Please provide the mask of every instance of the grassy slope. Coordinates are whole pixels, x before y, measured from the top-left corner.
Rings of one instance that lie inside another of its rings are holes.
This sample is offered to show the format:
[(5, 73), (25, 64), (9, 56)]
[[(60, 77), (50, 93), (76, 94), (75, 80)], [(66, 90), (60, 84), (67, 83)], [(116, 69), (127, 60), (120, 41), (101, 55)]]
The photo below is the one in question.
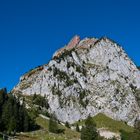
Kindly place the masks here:
[[(41, 126), (41, 129), (37, 131), (28, 133), (24, 133), (24, 135), (22, 135), (21, 140), (55, 140), (78, 140), (80, 138), (80, 134), (65, 127), (66, 126), (59, 125), (60, 128), (64, 128), (65, 130), (65, 134), (57, 134), (49, 133), (48, 128), (48, 120), (44, 119), (40, 117), (39, 116), (36, 120), (37, 124)], [(119, 132), (120, 130), (124, 130), (126, 132), (133, 132), (134, 129), (131, 127), (125, 124), (125, 123), (120, 121), (116, 121), (108, 117), (103, 114), (99, 113), (101, 114), (96, 115), (93, 119), (96, 123), (97, 124), (97, 128), (105, 128), (111, 131), (115, 132)], [(83, 125), (85, 121), (84, 120), (80, 122), (78, 122), (79, 125)]]
[(133, 131), (133, 127), (129, 126), (123, 122), (121, 121), (117, 121), (112, 119), (108, 117), (103, 114), (99, 114), (93, 118), (96, 123), (98, 128), (105, 127), (106, 127), (110, 130), (112, 131), (116, 131), (125, 130), (127, 132), (132, 132)]
[(40, 117), (39, 116), (36, 120), (37, 124), (41, 126), (41, 129), (40, 130), (28, 133), (25, 133), (19, 136), (18, 138), (20, 138), (22, 140), (55, 140), (53, 139), (58, 140), (78, 140), (80, 138), (80, 134), (77, 132), (71, 130), (65, 127), (66, 126), (59, 125), (60, 128), (64, 128), (65, 130), (65, 134), (57, 134), (49, 133), (48, 128), (48, 122), (49, 124), (48, 120), (44, 119)]
[[(119, 130), (123, 130), (127, 132), (132, 132), (133, 131), (133, 127), (129, 126), (123, 122), (121, 121), (117, 121), (110, 118), (103, 114), (100, 113), (94, 117), (93, 118), (93, 119), (95, 122), (97, 126), (97, 128), (106, 128), (111, 131), (116, 132), (121, 131)], [(77, 123), (80, 125), (84, 124), (85, 121), (84, 120), (80, 122)]]

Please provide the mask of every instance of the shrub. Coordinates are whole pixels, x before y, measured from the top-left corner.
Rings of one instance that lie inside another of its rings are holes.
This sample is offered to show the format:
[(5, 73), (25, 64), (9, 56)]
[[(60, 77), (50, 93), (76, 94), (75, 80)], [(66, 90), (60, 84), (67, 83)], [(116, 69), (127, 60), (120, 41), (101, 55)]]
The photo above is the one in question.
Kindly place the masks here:
[(32, 102), (33, 100), (33, 103), (42, 107), (44, 107), (48, 109), (49, 107), (48, 101), (47, 100), (45, 96), (44, 97), (40, 95), (34, 94), (33, 97)]
[(58, 133), (58, 124), (55, 116), (53, 114), (50, 118), (49, 123), (49, 131), (53, 133)]
[(140, 89), (137, 89), (135, 93), (135, 95), (137, 102), (140, 108)]
[(66, 121), (65, 126), (68, 128), (70, 128), (70, 124), (67, 122)]
[(89, 101), (88, 99), (84, 100), (83, 99), (85, 98), (86, 94), (86, 92), (89, 92), (84, 90), (83, 91), (79, 93), (79, 99), (80, 97), (79, 102), (85, 109), (87, 105), (88, 105)]

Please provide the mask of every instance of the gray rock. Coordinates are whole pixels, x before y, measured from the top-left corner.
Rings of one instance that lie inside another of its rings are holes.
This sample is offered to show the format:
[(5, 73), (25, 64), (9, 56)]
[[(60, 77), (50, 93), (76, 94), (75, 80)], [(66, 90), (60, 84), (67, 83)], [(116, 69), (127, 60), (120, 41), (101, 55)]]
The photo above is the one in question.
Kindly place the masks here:
[(134, 94), (135, 90), (140, 88), (140, 72), (135, 65), (129, 58), (122, 48), (114, 42), (107, 38), (96, 39), (94, 38), (87, 38), (83, 40), (79, 41), (79, 39), (76, 35), (77, 38), (60, 51), (55, 53), (55, 54), (51, 61), (47, 64), (30, 71), (21, 77), (18, 85), (14, 87), (12, 93), (21, 93), (25, 95), (39, 94), (47, 97), (50, 108), (49, 107), (49, 112), (55, 114), (60, 121), (65, 122), (74, 123), (74, 122), (82, 119), (86, 119), (89, 115), (94, 116), (101, 112), (114, 119), (124, 121), (133, 126), (136, 118), (140, 118), (140, 109), (136, 101)]

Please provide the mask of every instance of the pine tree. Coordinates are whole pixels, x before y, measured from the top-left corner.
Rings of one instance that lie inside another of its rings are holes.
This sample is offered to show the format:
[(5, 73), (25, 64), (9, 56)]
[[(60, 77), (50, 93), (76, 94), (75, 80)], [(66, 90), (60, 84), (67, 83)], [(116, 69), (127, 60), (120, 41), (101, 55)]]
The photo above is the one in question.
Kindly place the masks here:
[(18, 103), (14, 102), (16, 103), (13, 105), (13, 115), (15, 119), (16, 127), (17, 128), (13, 131), (16, 133), (19, 129), (21, 127), (20, 124), (21, 123), (19, 119), (19, 108), (20, 104), (17, 102)]
[(79, 132), (80, 132), (79, 125), (77, 123), (76, 127), (76, 131)]
[(16, 122), (15, 117), (12, 116), (9, 120), (8, 127), (8, 134), (12, 134), (11, 133), (16, 131)]
[(30, 131), (29, 130), (30, 126), (29, 125), (29, 121), (30, 123), (29, 118), (29, 117), (25, 112), (24, 115), (24, 132)]
[(1, 89), (0, 92), (0, 110), (1, 108), (4, 103), (6, 96), (6, 89)]
[(1, 89), (0, 92), (0, 131), (3, 131), (4, 128), (2, 126), (4, 125), (2, 119), (2, 114), (4, 103), (6, 99), (5, 93), (6, 95), (6, 89)]
[(19, 109), (19, 116), (18, 114), (19, 122), (20, 122), (19, 125), (18, 130), (19, 132), (24, 130), (24, 114), (23, 116), (24, 113), (23, 106), (20, 106)]
[(92, 118), (89, 116), (86, 121), (85, 124), (86, 125), (82, 127), (81, 134), (81, 140), (97, 140), (98, 138), (98, 134), (96, 129), (96, 125)]
[(9, 121), (11, 116), (10, 111), (11, 113), (11, 106), (9, 102), (8, 102), (4, 104), (2, 112), (2, 117), (3, 127), (2, 125), (3, 129), (9, 130), (8, 129), (9, 125)]

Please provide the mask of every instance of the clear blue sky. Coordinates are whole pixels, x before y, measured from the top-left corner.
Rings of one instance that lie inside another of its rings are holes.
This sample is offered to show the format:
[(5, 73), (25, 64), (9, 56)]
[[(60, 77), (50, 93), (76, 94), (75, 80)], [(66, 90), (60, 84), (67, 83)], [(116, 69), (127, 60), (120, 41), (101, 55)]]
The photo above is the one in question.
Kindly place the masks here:
[(96, 37), (107, 36), (121, 44), (132, 60), (138, 65), (140, 65), (140, 1), (138, 0), (0, 0), (0, 87), (7, 87), (9, 91), (13, 86), (17, 84), (20, 76), (32, 68), (46, 63), (50, 60), (52, 55), (58, 48), (63, 47), (76, 33), (82, 37), (80, 38), (89, 37)]

